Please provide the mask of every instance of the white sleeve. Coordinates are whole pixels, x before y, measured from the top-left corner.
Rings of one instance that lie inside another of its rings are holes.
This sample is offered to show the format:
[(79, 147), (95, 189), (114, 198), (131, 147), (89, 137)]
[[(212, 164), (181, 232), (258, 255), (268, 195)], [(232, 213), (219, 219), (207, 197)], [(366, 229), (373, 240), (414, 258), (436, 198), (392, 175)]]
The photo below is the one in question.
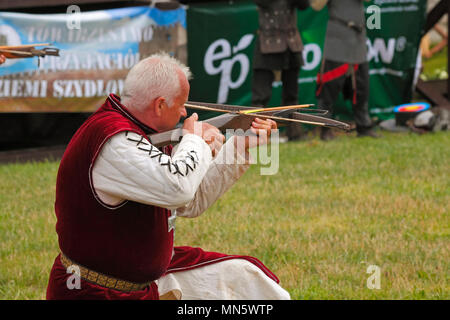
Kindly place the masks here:
[(247, 162), (245, 155), (238, 152), (234, 142), (234, 137), (232, 137), (224, 144), (216, 158), (214, 159), (200, 185), (192, 201), (176, 210), (178, 216), (193, 218), (198, 216), (204, 212), (232, 186), (245, 172), (249, 168), (251, 161), (249, 158), (249, 154), (247, 154)]
[(178, 149), (171, 157), (165, 154), (152, 145), (141, 135), (131, 132), (122, 132), (110, 138), (103, 146), (94, 164), (92, 175), (94, 189), (101, 201), (109, 205), (116, 205), (128, 200), (162, 207), (172, 210), (190, 202), (193, 198), (212, 161), (211, 150), (201, 137), (191, 134), (185, 135), (179, 145)]

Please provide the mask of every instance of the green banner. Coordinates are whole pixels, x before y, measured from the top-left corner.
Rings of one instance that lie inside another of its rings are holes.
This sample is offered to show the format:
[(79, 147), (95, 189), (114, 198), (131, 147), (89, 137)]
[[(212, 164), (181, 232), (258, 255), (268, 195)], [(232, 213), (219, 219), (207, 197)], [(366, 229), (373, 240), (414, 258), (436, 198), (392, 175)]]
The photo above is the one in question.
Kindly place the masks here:
[[(256, 31), (258, 27), (258, 16), (255, 4), (251, 1), (243, 1), (238, 3), (220, 2), (190, 5), (187, 12), (188, 48), (188, 62), (195, 78), (191, 82), (191, 100), (242, 105), (251, 105), (252, 60)], [(391, 116), (393, 107), (411, 100), (412, 90), (419, 45), (426, 14), (426, 0), (376, 0), (366, 3), (367, 32), (368, 58), (370, 62), (370, 111), (372, 116), (383, 118)], [(328, 13), (326, 8), (319, 12), (308, 9), (298, 13), (298, 25), (305, 47), (303, 54), (305, 63), (301, 70), (299, 78), (299, 103), (315, 103), (316, 77), (320, 67), (328, 18)], [(341, 118), (351, 117), (351, 106), (349, 102), (344, 102), (341, 98), (336, 109), (337, 116)], [(269, 105), (273, 106), (281, 104), (281, 81), (275, 81), (273, 85), (273, 95)]]

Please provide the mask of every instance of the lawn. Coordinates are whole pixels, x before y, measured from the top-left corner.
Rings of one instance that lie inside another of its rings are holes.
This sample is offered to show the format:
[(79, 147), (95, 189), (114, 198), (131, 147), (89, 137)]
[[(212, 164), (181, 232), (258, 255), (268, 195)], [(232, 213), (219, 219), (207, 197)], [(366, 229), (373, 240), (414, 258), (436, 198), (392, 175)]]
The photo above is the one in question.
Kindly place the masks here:
[[(357, 138), (352, 134), (327, 143), (322, 142), (316, 138), (298, 142), (281, 144), (278, 174), (267, 176), (261, 175), (261, 165), (254, 165), (231, 190), (203, 215), (195, 219), (177, 219), (176, 245), (199, 246), (206, 250), (255, 256), (265, 263), (281, 279), (281, 285), (289, 291), (293, 299), (449, 299), (450, 223), (448, 205), (450, 201), (450, 134), (443, 132), (424, 135), (383, 133), (383, 139)], [(0, 165), (0, 299), (44, 299), (50, 267), (58, 252), (53, 209), (58, 162)], [(367, 288), (368, 270), (369, 265), (378, 266), (380, 271), (380, 289)]]

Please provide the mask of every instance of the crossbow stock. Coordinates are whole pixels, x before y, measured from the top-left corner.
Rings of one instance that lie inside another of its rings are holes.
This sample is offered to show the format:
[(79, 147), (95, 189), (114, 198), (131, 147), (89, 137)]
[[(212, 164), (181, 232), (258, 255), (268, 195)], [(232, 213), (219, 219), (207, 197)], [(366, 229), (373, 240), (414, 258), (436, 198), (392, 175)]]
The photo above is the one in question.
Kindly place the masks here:
[[(312, 104), (288, 106), (269, 108), (248, 107), (242, 106), (187, 101), (184, 106), (188, 109), (199, 110), (224, 113), (224, 114), (204, 120), (203, 121), (216, 127), (224, 133), (228, 129), (238, 130), (236, 129), (248, 130), (256, 117), (263, 119), (272, 119), (280, 126), (284, 126), (293, 123), (298, 123), (339, 129), (349, 131), (351, 126), (346, 123), (316, 115), (319, 114), (325, 115), (327, 112), (323, 110), (306, 109), (313, 106)], [(179, 142), (183, 134), (182, 128), (177, 128), (164, 132), (149, 135), (152, 144), (157, 147), (161, 147), (170, 144)], [(297, 112), (301, 109), (304, 112)]]

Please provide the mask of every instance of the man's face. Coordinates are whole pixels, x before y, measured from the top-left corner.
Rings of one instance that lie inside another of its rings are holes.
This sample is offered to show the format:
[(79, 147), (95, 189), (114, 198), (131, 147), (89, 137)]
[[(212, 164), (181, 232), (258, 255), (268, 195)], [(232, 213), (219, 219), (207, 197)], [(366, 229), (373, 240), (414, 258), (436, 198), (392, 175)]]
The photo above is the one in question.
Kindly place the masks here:
[(173, 101), (173, 104), (169, 107), (168, 103), (165, 101), (161, 111), (160, 127), (159, 130), (162, 131), (173, 129), (180, 120), (181, 117), (187, 117), (187, 112), (184, 105), (188, 99), (190, 86), (185, 76), (180, 74), (180, 92)]

